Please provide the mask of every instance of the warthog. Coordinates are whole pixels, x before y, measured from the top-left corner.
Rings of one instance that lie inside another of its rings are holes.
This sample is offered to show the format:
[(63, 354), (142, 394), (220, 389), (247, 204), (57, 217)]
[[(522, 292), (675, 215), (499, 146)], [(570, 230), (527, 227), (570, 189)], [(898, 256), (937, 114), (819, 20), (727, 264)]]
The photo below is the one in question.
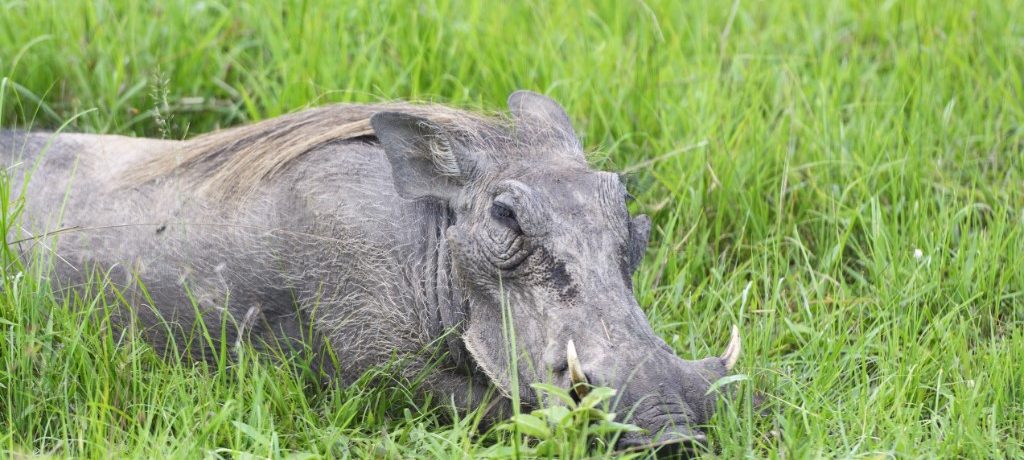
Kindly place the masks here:
[[(490, 413), (507, 415), (515, 381), (525, 407), (543, 404), (528, 384), (544, 382), (583, 392), (587, 383), (617, 388), (616, 410), (647, 431), (623, 437), (619, 446), (699, 442), (716, 402), (708, 387), (731, 370), (741, 349), (736, 329), (724, 355), (696, 361), (681, 360), (653, 331), (633, 295), (632, 276), (645, 254), (651, 225), (647, 216), (629, 216), (626, 190), (616, 174), (591, 170), (564, 108), (543, 95), (521, 91), (509, 96), (510, 117), (487, 116), (440, 106), (411, 104), (339, 105), (309, 110), (180, 142), (99, 135), (6, 133), (0, 136), (0, 150), (15, 182), (27, 178), (22, 228), (55, 255), (52, 281), (61, 289), (74, 289), (98, 268), (133, 308), (115, 319), (137, 327), (158, 350), (180, 350), (202, 360), (224, 344), (229, 350), (245, 341), (258, 348), (273, 344), (336, 357), (315, 360), (324, 375), (347, 383), (396, 356), (408, 357), (407, 372), (416, 373), (433, 366), (422, 388), (462, 408), (478, 407), (490, 388), (498, 390)], [(514, 331), (518, 365), (512, 370), (509, 331)], [(440, 366), (423, 350), (443, 350)], [(207, 326), (213, 341), (193, 337)]]

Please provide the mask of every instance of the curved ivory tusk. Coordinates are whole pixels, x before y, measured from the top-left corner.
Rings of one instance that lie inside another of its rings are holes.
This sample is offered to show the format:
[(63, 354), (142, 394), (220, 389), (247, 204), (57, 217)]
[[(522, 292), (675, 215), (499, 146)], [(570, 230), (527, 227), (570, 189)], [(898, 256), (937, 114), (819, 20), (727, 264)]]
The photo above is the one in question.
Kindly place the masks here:
[(732, 370), (740, 356), (741, 350), (741, 342), (739, 328), (734, 324), (732, 327), (730, 341), (721, 357), (727, 371)]
[(589, 383), (578, 357), (573, 341), (571, 339), (567, 342), (566, 351), (566, 356), (572, 389), (578, 397), (583, 398), (589, 391)]

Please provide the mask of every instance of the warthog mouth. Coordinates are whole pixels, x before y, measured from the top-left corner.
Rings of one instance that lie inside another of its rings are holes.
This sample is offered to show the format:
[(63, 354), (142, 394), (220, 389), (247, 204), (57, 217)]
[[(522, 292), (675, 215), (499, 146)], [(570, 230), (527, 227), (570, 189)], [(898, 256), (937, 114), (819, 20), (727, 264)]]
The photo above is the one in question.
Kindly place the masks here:
[[(690, 417), (686, 412), (672, 412), (683, 408), (676, 404), (654, 404), (642, 412), (637, 414), (637, 419), (634, 423), (644, 420), (643, 426), (652, 427), (646, 432), (624, 433), (617, 442), (616, 448), (621, 451), (655, 450), (660, 454), (675, 454), (696, 453), (706, 442), (706, 436), (702, 433), (694, 431), (688, 428)], [(655, 415), (649, 416), (653, 411), (661, 411)]]
[(677, 431), (670, 428), (664, 430), (655, 437), (641, 433), (626, 433), (621, 436), (616, 444), (616, 452), (621, 454), (644, 451), (654, 451), (658, 457), (689, 457), (702, 451), (706, 443), (706, 437), (702, 434), (695, 434), (687, 430)]

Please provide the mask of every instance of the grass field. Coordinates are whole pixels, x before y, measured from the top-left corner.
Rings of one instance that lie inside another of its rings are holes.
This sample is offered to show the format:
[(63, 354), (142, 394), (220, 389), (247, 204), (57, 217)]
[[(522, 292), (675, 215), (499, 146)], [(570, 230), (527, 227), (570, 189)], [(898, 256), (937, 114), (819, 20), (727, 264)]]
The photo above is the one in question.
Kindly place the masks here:
[[(986, 0), (557, 2), (359, 1), (220, 2), (0, 1), (0, 126), (180, 138), (331, 102), (413, 99), (500, 111), (508, 92), (522, 87), (547, 93), (567, 106), (596, 166), (630, 174), (636, 211), (653, 215), (652, 247), (636, 279), (638, 297), (656, 330), (685, 358), (719, 353), (734, 322), (744, 330), (741, 393), (765, 392), (769, 415), (758, 416), (744, 403), (724, 407), (710, 425), (711, 457), (1024, 457), (1024, 20), (1024, 2)], [(0, 451), (13, 456), (137, 457), (466, 457), (516, 447), (523, 439), (503, 432), (475, 435), (472, 417), (453, 420), (444, 404), (415, 400), (407, 384), (314, 389), (297, 373), (248, 356), (219, 370), (161, 360), (140, 341), (104, 329), (100, 296), (56, 301), (38, 267), (20, 265), (4, 247), (0, 326)], [(17, 202), (0, 195), (3, 233), (16, 227)], [(568, 448), (576, 456), (608, 453), (581, 442)]]

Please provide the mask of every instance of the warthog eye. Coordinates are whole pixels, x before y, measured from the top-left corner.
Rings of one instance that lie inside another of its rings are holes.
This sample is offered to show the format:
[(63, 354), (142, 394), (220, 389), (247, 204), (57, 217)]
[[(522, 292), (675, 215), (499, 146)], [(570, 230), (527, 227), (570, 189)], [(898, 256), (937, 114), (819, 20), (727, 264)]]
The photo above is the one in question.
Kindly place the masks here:
[(491, 216), (501, 224), (518, 233), (522, 232), (514, 211), (506, 205), (501, 203), (495, 202), (491, 208)]

